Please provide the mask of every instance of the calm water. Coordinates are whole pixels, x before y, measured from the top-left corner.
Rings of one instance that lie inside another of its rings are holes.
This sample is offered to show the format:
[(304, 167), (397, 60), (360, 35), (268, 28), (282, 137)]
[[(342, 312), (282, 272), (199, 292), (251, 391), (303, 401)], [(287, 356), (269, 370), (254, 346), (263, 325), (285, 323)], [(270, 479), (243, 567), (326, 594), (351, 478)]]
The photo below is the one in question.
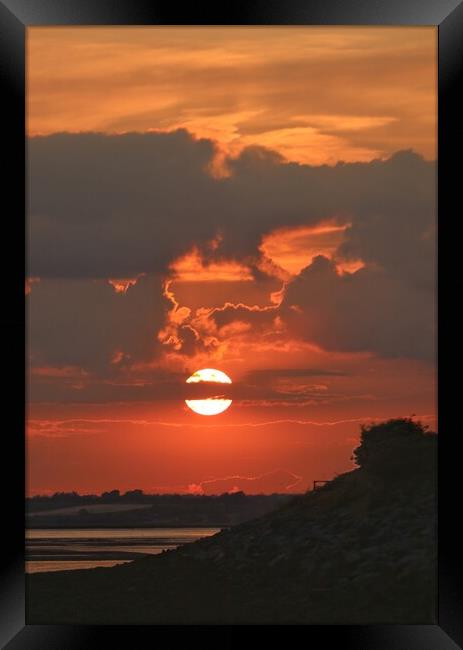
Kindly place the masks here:
[(220, 528), (152, 528), (148, 529), (31, 529), (26, 531), (26, 571), (30, 573), (46, 571), (56, 571), (74, 569), (85, 569), (104, 566), (105, 567), (132, 561), (137, 558), (152, 554), (156, 554), (219, 532)]

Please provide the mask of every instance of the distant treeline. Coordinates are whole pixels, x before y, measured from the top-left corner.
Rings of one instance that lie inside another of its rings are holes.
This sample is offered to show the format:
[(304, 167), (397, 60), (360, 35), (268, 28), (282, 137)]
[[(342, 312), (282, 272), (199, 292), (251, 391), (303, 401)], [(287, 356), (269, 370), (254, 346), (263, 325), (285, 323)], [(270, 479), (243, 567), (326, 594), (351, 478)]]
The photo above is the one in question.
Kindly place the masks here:
[(132, 490), (121, 494), (117, 489), (98, 495), (81, 495), (76, 492), (66, 493), (56, 493), (51, 496), (37, 496), (29, 497), (26, 503), (27, 523), (28, 527), (105, 527), (206, 526), (221, 527), (236, 524), (268, 513), (294, 497), (294, 494), (247, 495), (243, 492), (226, 493), (219, 495), (165, 494), (146, 494), (141, 490)]
[(52, 495), (37, 495), (26, 498), (27, 512), (34, 512), (57, 509), (81, 505), (118, 504), (147, 504), (168, 503), (173, 504), (191, 502), (211, 503), (218, 500), (248, 500), (256, 502), (271, 500), (285, 500), (293, 495), (289, 495), (276, 493), (268, 495), (248, 495), (241, 491), (224, 493), (220, 495), (180, 494), (146, 494), (139, 488), (122, 493), (116, 489), (99, 495), (93, 494), (86, 494), (82, 495), (74, 491), (70, 492), (57, 492)]

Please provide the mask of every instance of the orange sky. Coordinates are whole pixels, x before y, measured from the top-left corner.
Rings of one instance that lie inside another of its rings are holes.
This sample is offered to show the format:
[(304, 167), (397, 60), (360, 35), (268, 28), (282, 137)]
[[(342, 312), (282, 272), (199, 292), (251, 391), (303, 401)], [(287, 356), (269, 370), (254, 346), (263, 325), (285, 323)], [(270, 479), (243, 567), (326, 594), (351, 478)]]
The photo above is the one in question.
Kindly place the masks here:
[[(28, 492), (37, 493), (60, 491), (100, 492), (107, 489), (220, 493), (238, 488), (249, 492), (300, 491), (349, 468), (362, 421), (415, 414), (435, 428), (434, 308), (434, 163), (436, 156), (436, 28), (219, 27), (215, 28), (33, 28), (28, 29), (27, 126), (30, 138), (29, 276), (26, 288), (29, 312)], [(221, 415), (206, 417), (193, 413), (185, 406), (185, 379), (197, 368), (216, 367), (233, 378), (233, 405)]]
[(364, 161), (387, 156), (401, 148), (412, 148), (429, 159), (435, 159), (436, 135), (437, 30), (433, 27), (401, 28), (341, 27), (276, 27), (42, 28), (28, 28), (28, 130), (31, 135), (67, 131), (121, 132), (184, 128), (199, 136), (213, 139), (226, 151), (236, 152), (247, 145), (256, 144), (274, 149), (289, 159), (314, 164), (334, 164), (339, 160)]

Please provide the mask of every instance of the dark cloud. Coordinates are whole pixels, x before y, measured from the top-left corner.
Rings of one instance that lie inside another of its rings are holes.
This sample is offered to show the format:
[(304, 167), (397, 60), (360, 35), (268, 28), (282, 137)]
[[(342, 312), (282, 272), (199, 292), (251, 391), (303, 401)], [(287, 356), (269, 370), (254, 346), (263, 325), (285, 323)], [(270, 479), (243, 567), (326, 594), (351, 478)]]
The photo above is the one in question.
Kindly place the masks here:
[[(137, 376), (133, 374), (118, 374), (116, 369), (108, 376), (89, 374), (77, 367), (65, 368), (70, 371), (61, 375), (50, 374), (32, 374), (29, 398), (31, 402), (37, 402), (53, 400), (69, 403), (84, 402), (102, 403), (126, 401), (154, 402), (163, 401), (175, 401), (213, 398), (236, 400), (240, 402), (271, 405), (276, 403), (296, 406), (309, 403), (313, 404), (339, 398), (339, 394), (333, 392), (325, 386), (303, 382), (303, 384), (278, 386), (278, 376), (254, 384), (252, 377), (228, 385), (214, 382), (186, 383), (186, 379), (189, 373), (180, 373), (156, 370), (143, 372)], [(292, 378), (291, 374), (287, 373), (287, 377)]]
[[(196, 139), (183, 129), (168, 133), (111, 135), (95, 134), (58, 134), (29, 140), (29, 275), (41, 278), (30, 295), (30, 351), (34, 365), (75, 366), (101, 373), (138, 361), (154, 359), (161, 348), (156, 336), (164, 321), (166, 302), (161, 293), (161, 277), (171, 261), (195, 244), (202, 248), (207, 261), (219, 258), (257, 262), (262, 235), (278, 227), (316, 224), (327, 218), (351, 224), (336, 257), (365, 260), (367, 266), (354, 274), (338, 275), (333, 262), (319, 257), (288, 285), (282, 306), (269, 309), (230, 305), (210, 314), (219, 328), (237, 320), (252, 324), (254, 336), (286, 326), (289, 335), (313, 342), (332, 350), (371, 351), (381, 355), (432, 359), (434, 354), (435, 192), (435, 164), (410, 151), (399, 152), (387, 160), (316, 167), (286, 162), (277, 153), (257, 147), (248, 147), (237, 158), (227, 160), (230, 177), (215, 179), (208, 170), (216, 151), (212, 140)], [(141, 273), (148, 274), (124, 294), (117, 294), (102, 278), (134, 276)], [(184, 353), (194, 354), (203, 343), (187, 322), (183, 325)], [(219, 232), (223, 236), (217, 249), (205, 244)], [(253, 265), (256, 283), (262, 273)], [(115, 364), (111, 362), (116, 352), (123, 353)]]
[[(371, 352), (386, 357), (407, 357), (433, 361), (435, 356), (436, 320), (435, 294), (431, 286), (416, 282), (415, 276), (408, 277), (396, 270), (368, 265), (355, 273), (339, 275), (335, 262), (323, 256), (319, 256), (293, 280), (287, 284), (282, 303), (278, 308), (254, 310), (241, 306), (229, 306), (212, 312), (210, 317), (222, 328), (238, 320), (251, 325), (253, 336), (278, 337), (277, 326), (286, 337), (314, 343), (327, 350), (354, 352)], [(260, 379), (284, 377), (286, 371), (273, 371), (256, 371), (249, 376)], [(295, 369), (288, 372), (287, 377), (309, 375), (308, 371)]]
[(204, 243), (219, 231), (224, 235), (221, 246), (207, 254), (232, 258), (256, 256), (262, 234), (277, 227), (316, 223), (325, 217), (353, 223), (344, 254), (358, 255), (397, 267), (397, 262), (412, 273), (404, 258), (413, 259), (413, 274), (423, 281), (428, 281), (435, 213), (435, 165), (410, 152), (399, 153), (387, 160), (316, 167), (284, 162), (277, 153), (257, 147), (248, 147), (238, 158), (228, 161), (231, 177), (215, 179), (207, 171), (215, 152), (213, 141), (194, 139), (185, 129), (173, 132), (117, 135), (89, 134), (62, 134), (33, 138), (29, 142), (30, 276), (93, 277), (126, 276), (144, 272), (163, 271), (168, 263), (195, 243)]
[(124, 293), (117, 293), (106, 280), (43, 280), (35, 285), (27, 299), (29, 352), (33, 366), (78, 367), (103, 376), (125, 364), (143, 361), (156, 355), (158, 348), (157, 333), (162, 325), (166, 306), (160, 278), (155, 276), (141, 278)]
[[(380, 269), (366, 267), (353, 274), (339, 275), (332, 260), (319, 256), (288, 286), (281, 308), (282, 317), (293, 336), (317, 343), (326, 349), (358, 352), (369, 351), (388, 357), (409, 357), (433, 360), (435, 351), (435, 294), (423, 287), (417, 287), (397, 274)], [(297, 312), (293, 308), (294, 304), (298, 307)]]
[(194, 238), (205, 240), (215, 233), (214, 223), (220, 203), (217, 192), (218, 186), (204, 170), (213, 155), (213, 142), (204, 140), (195, 140), (185, 130), (167, 134), (133, 134), (118, 136), (98, 134), (61, 134), (30, 139), (29, 147), (30, 275), (58, 277), (122, 277), (139, 273), (164, 270), (168, 262), (189, 248)]

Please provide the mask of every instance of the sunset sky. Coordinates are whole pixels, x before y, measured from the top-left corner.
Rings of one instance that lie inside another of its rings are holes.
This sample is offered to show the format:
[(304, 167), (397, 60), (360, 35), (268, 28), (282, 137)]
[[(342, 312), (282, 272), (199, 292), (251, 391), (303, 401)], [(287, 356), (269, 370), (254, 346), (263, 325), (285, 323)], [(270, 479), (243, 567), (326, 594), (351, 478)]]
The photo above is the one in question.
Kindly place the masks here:
[[(350, 459), (362, 422), (414, 414), (435, 429), (436, 46), (436, 28), (262, 27), (38, 28), (28, 28), (27, 50), (28, 210), (28, 263), (26, 287), (28, 318), (28, 492), (32, 494), (74, 490), (86, 493), (139, 488), (149, 492), (220, 493), (237, 489), (249, 492), (298, 492), (353, 467)], [(183, 400), (200, 395), (201, 386), (184, 383), (199, 368), (217, 368), (233, 379), (226, 391), (232, 405), (220, 415), (202, 416), (189, 409)]]

